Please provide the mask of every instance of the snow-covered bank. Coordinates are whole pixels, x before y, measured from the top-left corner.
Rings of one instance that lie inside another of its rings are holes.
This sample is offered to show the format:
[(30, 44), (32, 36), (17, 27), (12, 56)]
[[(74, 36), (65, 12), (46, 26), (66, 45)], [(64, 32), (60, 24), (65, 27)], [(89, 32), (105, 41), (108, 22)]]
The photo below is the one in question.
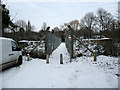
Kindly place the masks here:
[[(2, 83), (2, 87), (5, 88), (117, 88), (118, 86), (118, 77), (114, 74), (116, 74), (118, 69), (117, 67), (117, 63), (118, 59), (113, 57), (102, 56), (98, 56), (97, 59), (97, 64), (94, 64), (93, 59), (93, 57), (80, 57), (76, 59), (74, 59), (72, 63), (69, 63), (69, 55), (66, 48), (64, 43), (62, 43), (52, 54), (50, 57), (50, 63), (46, 65), (46, 61), (41, 59), (33, 59), (30, 61), (25, 61), (25, 57), (24, 59), (24, 63), (19, 67), (15, 67), (7, 70), (2, 73), (2, 79), (3, 79)], [(59, 64), (60, 58), (60, 54), (64, 54), (63, 55), (64, 64)], [(113, 68), (115, 69), (111, 69), (111, 67)], [(110, 66), (110, 67), (108, 66), (109, 64)]]

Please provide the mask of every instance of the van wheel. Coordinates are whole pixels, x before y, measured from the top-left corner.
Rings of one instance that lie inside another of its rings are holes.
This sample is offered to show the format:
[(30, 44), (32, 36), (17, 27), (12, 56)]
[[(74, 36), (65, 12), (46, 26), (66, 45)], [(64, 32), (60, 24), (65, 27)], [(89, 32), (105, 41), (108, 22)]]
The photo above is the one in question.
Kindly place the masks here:
[(22, 56), (19, 56), (17, 63), (17, 67), (18, 66), (22, 64)]

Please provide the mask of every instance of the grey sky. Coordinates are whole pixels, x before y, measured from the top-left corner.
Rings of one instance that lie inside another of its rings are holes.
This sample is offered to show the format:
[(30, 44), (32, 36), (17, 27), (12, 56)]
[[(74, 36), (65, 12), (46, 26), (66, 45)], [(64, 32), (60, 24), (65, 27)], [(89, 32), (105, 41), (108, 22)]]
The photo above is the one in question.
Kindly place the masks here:
[(41, 27), (43, 22), (46, 22), (48, 26), (52, 27), (51, 28), (51, 29), (57, 26), (63, 25), (63, 24), (75, 19), (79, 20), (88, 12), (92, 12), (96, 13), (97, 9), (99, 8), (103, 8), (108, 11), (114, 15), (118, 14), (117, 13), (117, 1), (113, 2), (5, 2), (10, 10), (11, 17), (14, 18), (14, 21), (20, 19), (22, 19), (26, 21), (26, 23), (29, 19), (34, 26), (36, 27), (36, 31), (40, 30)]

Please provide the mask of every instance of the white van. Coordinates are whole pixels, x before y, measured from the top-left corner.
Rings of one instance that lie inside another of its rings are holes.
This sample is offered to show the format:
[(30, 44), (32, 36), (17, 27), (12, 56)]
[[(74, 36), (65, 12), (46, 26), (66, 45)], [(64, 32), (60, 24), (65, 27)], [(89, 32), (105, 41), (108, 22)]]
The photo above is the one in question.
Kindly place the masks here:
[(21, 65), (22, 63), (22, 53), (16, 42), (12, 39), (8, 38), (0, 37), (0, 65), (2, 68), (3, 69), (7, 68), (14, 65)]

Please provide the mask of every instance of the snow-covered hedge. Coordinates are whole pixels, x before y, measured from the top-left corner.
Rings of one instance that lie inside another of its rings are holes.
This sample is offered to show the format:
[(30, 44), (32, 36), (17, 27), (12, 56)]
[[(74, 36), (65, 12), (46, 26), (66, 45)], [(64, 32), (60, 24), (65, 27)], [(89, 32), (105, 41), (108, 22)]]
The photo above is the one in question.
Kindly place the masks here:
[[(26, 55), (27, 54), (30, 53), (30, 56), (34, 58), (45, 58), (45, 42), (44, 41), (41, 42), (41, 44), (36, 47), (36, 45), (39, 43), (34, 41), (33, 42), (28, 42), (28, 46), (23, 49), (22, 49), (24, 54)], [(35, 46), (36, 48), (34, 49)], [(34, 50), (33, 49), (34, 49)], [(33, 51), (32, 50), (33, 50)], [(31, 51), (32, 51), (32, 52)]]
[[(97, 44), (98, 43), (93, 42), (95, 43), (92, 42), (88, 39), (81, 39), (85, 46), (86, 45), (91, 51), (92, 49), (92, 51), (97, 53), (97, 55), (103, 55), (105, 51), (105, 50), (102, 46)], [(92, 56), (93, 54), (79, 42), (80, 41), (74, 40), (74, 44), (73, 49), (74, 47), (74, 53), (79, 56), (84, 56), (82, 55), (87, 56)]]

